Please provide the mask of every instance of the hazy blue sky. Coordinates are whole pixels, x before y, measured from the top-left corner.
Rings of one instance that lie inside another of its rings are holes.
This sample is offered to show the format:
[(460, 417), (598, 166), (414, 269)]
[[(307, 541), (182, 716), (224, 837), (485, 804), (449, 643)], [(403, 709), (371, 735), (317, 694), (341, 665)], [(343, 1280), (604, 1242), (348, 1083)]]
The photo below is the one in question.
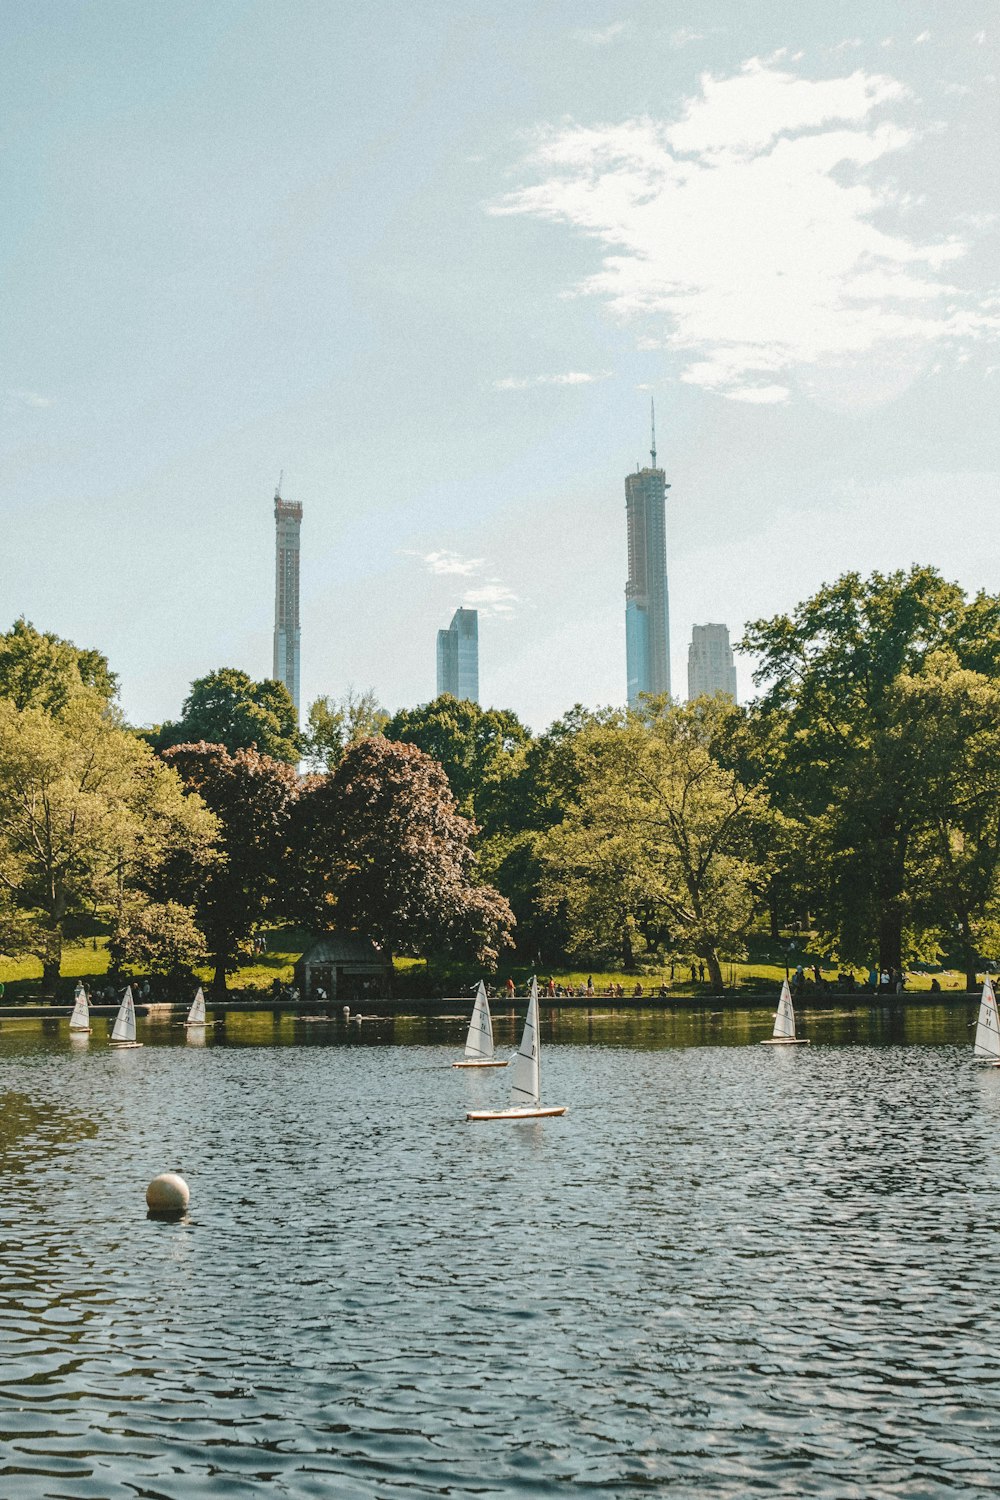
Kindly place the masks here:
[(225, 663), (264, 677), (271, 670), (274, 482), (303, 504), (303, 698), (371, 685), (390, 708), (434, 696), (435, 633), (460, 603), (479, 606), (483, 701), (513, 707), (538, 728), (573, 704), (624, 700), (625, 472), (647, 453), (649, 393), (656, 394), (660, 462), (666, 467), (674, 684), (684, 694), (691, 624), (777, 613), (840, 572), (933, 562), (968, 588), (1000, 588), (997, 512), (1000, 298), (997, 7), (993, 0), (815, 3), (532, 0), (366, 3), (5, 0), (0, 75), (2, 134), (2, 545), (0, 623), (19, 615), (106, 652), (122, 677), (124, 709), (138, 723), (176, 715), (190, 679)]

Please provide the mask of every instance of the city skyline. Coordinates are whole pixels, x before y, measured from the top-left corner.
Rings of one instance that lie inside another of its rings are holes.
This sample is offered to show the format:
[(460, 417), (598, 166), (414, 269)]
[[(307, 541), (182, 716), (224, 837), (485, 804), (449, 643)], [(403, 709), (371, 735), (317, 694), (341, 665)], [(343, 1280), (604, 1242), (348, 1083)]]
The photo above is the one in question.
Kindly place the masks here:
[[(301, 703), (354, 684), (395, 705), (427, 699), (429, 642), (456, 606), (478, 610), (491, 643), (479, 695), (541, 729), (575, 704), (621, 704), (625, 695), (621, 492), (653, 390), (670, 491), (671, 682), (684, 684), (690, 625), (724, 616), (736, 641), (745, 622), (787, 610), (838, 575), (932, 563), (971, 593), (999, 577), (998, 300), (997, 18), (994, 6), (848, 0), (837, 8), (690, 0), (681, 24), (653, 0), (580, 0), (571, 13), (514, 2), (500, 14), (437, 0), (410, 13), (381, 0), (354, 12), (309, 6), (300, 20), (233, 0), (138, 10), (127, 28), (111, 0), (10, 10), (0, 72), (11, 136), (0, 170), (6, 192), (0, 417), (0, 619), (19, 616), (108, 653), (130, 722), (157, 723), (176, 714), (192, 680), (226, 663), (259, 675), (273, 658), (272, 542), (253, 501), (278, 455), (310, 515), (301, 566)], [(739, 658), (739, 699), (752, 697), (752, 660)]]

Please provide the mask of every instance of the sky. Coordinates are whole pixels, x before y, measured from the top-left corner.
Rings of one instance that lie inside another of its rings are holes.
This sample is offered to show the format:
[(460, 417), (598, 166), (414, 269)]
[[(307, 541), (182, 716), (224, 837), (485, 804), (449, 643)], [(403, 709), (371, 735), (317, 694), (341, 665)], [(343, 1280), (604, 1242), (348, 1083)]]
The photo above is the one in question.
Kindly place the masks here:
[[(810, 0), (516, 0), (218, 1), (46, 0), (28, 7), (6, 0), (0, 71), (0, 629), (20, 616), (109, 656), (129, 720), (146, 725), (177, 716), (191, 680), (222, 665), (270, 676), (274, 601), (274, 488), (302, 504), (302, 700), (371, 688), (390, 710), (434, 697), (436, 634), (460, 604), (480, 609), (480, 696), (540, 729), (575, 705), (624, 702), (625, 473), (649, 458), (649, 399), (656, 399), (658, 460), (666, 471), (673, 688), (683, 698), (692, 624), (723, 621), (737, 640), (746, 621), (783, 612), (841, 573), (932, 563), (968, 590), (1000, 588), (1000, 147), (1000, 16), (995, 0), (845, 0), (835, 7)], [(752, 660), (738, 658), (741, 698), (752, 694)]]

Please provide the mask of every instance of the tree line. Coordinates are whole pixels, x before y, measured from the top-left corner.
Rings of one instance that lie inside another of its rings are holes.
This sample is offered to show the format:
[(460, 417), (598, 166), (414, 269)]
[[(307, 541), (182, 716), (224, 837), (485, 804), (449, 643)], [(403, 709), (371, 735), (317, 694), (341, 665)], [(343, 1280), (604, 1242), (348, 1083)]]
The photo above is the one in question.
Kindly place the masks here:
[(137, 732), (125, 725), (115, 705), (116, 682), (104, 658), (19, 623), (0, 642), (0, 950), (37, 953), (52, 977), (63, 938), (88, 917), (108, 920), (115, 960), (169, 971), (209, 954), (221, 985), (262, 921), (366, 932), (393, 954), (464, 955), (490, 965), (508, 945), (526, 962), (640, 965), (669, 958), (701, 961), (720, 990), (723, 962), (744, 956), (751, 931), (814, 930), (816, 946), (835, 961), (890, 969), (946, 956), (968, 972), (1000, 952), (996, 890), (1000, 848), (1000, 596), (966, 594), (930, 567), (884, 574), (846, 574), (786, 614), (751, 622), (740, 645), (755, 657), (757, 698), (741, 708), (722, 696), (680, 704), (649, 697), (635, 710), (574, 708), (539, 735), (511, 713), (445, 697), (391, 714), (368, 692), (313, 702), (301, 735), (284, 686), (225, 668), (195, 682), (176, 722)]

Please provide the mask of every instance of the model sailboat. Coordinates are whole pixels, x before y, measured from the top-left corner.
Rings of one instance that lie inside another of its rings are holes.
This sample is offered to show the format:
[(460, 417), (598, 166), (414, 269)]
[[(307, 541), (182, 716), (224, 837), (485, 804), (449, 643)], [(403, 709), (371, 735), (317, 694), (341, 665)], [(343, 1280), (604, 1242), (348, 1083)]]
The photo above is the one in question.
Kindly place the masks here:
[(506, 1067), (510, 1059), (499, 1059), (495, 1057), (491, 1017), (485, 986), (480, 980), (466, 1042), (464, 1060), (454, 1062), (452, 1066), (456, 1068), (487, 1068)]
[(511, 1106), (505, 1111), (467, 1111), (467, 1120), (515, 1120), (564, 1115), (567, 1106), (542, 1107), (541, 1103), (537, 981), (533, 977), (526, 1019), (519, 1049), (513, 1060), (513, 1069), (511, 1083)]
[(986, 1060), (994, 1066), (1000, 1067), (1000, 1019), (998, 1015), (997, 1002), (990, 977), (986, 975), (978, 1015), (974, 1046), (974, 1055)]
[(131, 985), (126, 990), (114, 1024), (110, 1041), (111, 1046), (119, 1048), (136, 1048), (144, 1045), (136, 1040), (136, 1020)]
[(202, 988), (199, 986), (189, 1011), (185, 1024), (189, 1027), (204, 1027), (206, 1023), (206, 1005)]
[(74, 1001), (74, 1007), (69, 1024), (70, 1032), (87, 1033), (91, 1031), (88, 999), (82, 982), (78, 982), (75, 990)]
[(797, 1037), (795, 1033), (795, 1017), (789, 985), (787, 979), (783, 983), (776, 1014), (772, 1037), (762, 1040), (762, 1045), (808, 1045), (808, 1039)]

